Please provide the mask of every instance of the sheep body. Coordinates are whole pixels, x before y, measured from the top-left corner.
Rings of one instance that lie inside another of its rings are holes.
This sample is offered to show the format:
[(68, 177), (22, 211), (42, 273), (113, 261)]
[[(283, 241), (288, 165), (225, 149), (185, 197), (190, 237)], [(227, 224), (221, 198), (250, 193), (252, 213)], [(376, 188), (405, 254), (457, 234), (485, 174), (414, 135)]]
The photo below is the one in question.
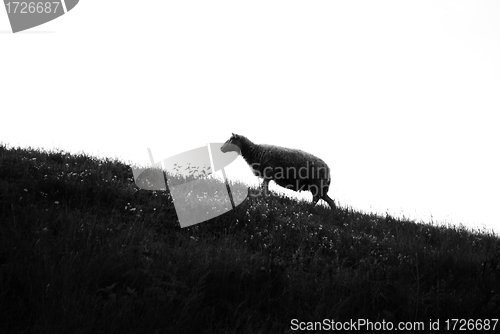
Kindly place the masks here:
[(313, 195), (313, 204), (315, 205), (319, 199), (323, 199), (329, 204), (331, 208), (335, 208), (335, 203), (327, 194), (330, 183), (330, 170), (327, 164), (319, 158), (309, 153), (300, 150), (271, 145), (255, 144), (247, 138), (243, 136), (233, 134), (233, 135), (221, 148), (221, 152), (238, 151), (253, 170), (253, 174), (264, 179), (263, 185), (266, 191), (268, 191), (268, 184), (272, 179), (277, 184), (285, 188), (297, 191), (310, 191)]

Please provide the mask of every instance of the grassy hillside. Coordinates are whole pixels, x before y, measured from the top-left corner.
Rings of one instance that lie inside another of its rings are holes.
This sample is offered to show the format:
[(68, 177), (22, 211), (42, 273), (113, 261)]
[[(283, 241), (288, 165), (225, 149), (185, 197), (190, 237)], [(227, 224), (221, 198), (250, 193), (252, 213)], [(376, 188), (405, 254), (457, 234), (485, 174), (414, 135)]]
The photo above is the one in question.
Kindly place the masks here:
[(424, 322), (424, 329), (416, 332), (429, 332), (429, 320), (440, 320), (441, 330), (448, 318), (469, 319), (499, 318), (500, 312), (500, 240), (495, 236), (459, 228), (436, 227), (394, 218), (360, 213), (347, 208), (340, 208), (335, 211), (274, 195), (246, 201), (232, 211), (206, 222), (184, 229), (179, 227), (173, 205), (167, 193), (140, 190), (135, 186), (130, 167), (118, 161), (100, 160), (83, 155), (0, 147), (0, 333), (282, 333), (291, 332), (292, 318), (303, 322), (328, 320), (345, 321), (367, 319), (373, 322)]

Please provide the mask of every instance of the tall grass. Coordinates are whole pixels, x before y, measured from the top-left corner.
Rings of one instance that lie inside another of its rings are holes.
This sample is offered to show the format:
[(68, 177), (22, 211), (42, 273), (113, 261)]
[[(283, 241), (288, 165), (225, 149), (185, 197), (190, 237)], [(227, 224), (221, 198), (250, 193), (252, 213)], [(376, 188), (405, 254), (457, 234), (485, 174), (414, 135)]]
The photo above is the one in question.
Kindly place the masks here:
[(428, 320), (455, 318), (468, 319), (498, 318), (500, 313), (500, 240), (494, 234), (458, 227), (437, 227), (391, 217), (360, 213), (348, 208), (334, 210), (271, 194), (245, 201), (234, 210), (206, 222), (184, 229), (179, 226), (172, 201), (168, 193), (139, 190), (134, 184), (131, 168), (119, 161), (53, 151), (0, 147), (0, 332), (13, 333), (275, 333), (291, 332), (291, 320), (308, 321), (366, 319), (373, 321), (410, 322), (423, 321), (427, 326), (422, 332), (429, 331)]

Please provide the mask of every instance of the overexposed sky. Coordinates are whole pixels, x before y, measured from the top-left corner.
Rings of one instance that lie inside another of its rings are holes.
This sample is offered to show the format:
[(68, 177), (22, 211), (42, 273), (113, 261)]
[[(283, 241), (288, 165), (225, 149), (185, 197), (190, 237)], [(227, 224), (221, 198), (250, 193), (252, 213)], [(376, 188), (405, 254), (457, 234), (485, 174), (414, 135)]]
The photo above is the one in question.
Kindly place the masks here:
[[(343, 205), (366, 211), (387, 212), (428, 221), (432, 215), (434, 221), (500, 229), (500, 220), (496, 211), (500, 198), (499, 118), (500, 109), (500, 3), (495, 1), (179, 1), (82, 0), (73, 10), (60, 18), (22, 33), (12, 34), (6, 12), (0, 7), (0, 141), (13, 145), (59, 148), (143, 163), (148, 162), (147, 147), (152, 148), (156, 161), (213, 142), (225, 142), (232, 132), (244, 135), (255, 142), (299, 148), (319, 156), (330, 165), (332, 172), (330, 196)], [(231, 178), (252, 178), (242, 161), (238, 159), (228, 172)]]

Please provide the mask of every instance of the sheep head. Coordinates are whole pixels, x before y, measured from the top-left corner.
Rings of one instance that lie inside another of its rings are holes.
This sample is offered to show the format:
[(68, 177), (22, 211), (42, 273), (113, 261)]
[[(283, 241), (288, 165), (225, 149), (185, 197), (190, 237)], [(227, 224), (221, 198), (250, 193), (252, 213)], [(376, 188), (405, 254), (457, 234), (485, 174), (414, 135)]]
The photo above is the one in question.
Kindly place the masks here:
[(224, 153), (233, 151), (238, 153), (239, 154), (241, 153), (242, 141), (244, 137), (233, 133), (229, 140), (226, 141), (221, 148), (221, 151)]

